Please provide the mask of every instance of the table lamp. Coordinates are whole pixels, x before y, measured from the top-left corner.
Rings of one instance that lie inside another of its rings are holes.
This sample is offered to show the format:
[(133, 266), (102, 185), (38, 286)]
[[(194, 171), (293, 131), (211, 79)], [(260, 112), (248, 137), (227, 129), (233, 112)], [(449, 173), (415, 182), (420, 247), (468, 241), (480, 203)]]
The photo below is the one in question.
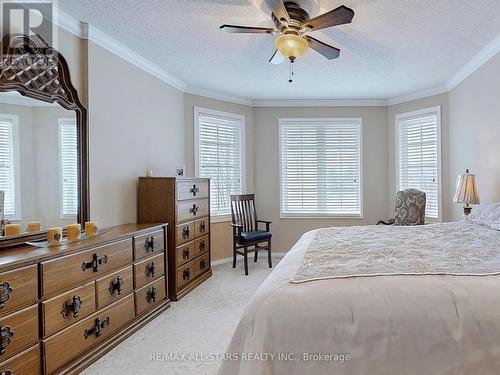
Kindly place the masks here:
[(454, 198), (452, 202), (458, 203), (462, 203), (464, 211), (464, 219), (467, 219), (468, 215), (470, 214), (472, 209), (471, 204), (478, 204), (480, 203), (476, 181), (476, 175), (470, 173), (467, 168), (465, 174), (459, 175), (457, 179), (456, 189)]

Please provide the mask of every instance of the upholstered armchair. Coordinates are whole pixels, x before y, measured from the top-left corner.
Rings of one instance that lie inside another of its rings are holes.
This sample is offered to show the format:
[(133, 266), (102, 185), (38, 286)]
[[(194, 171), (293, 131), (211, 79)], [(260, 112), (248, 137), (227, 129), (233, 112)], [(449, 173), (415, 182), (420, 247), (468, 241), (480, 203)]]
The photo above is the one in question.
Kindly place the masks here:
[(398, 192), (396, 196), (395, 213), (395, 217), (387, 221), (380, 220), (377, 224), (406, 226), (417, 225), (425, 225), (426, 193), (419, 190), (410, 188)]

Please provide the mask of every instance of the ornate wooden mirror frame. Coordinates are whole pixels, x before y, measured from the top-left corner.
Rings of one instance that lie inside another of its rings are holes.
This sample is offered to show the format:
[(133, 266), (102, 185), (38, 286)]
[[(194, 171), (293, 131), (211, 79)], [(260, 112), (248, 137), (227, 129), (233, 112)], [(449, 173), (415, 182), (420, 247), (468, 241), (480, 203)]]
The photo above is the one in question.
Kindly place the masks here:
[[(89, 188), (88, 165), (88, 123), (87, 110), (80, 101), (76, 90), (71, 82), (69, 67), (64, 57), (55, 49), (47, 45), (40, 37), (16, 34), (5, 36), (2, 41), (2, 46), (0, 58), (0, 92), (16, 91), (24, 96), (50, 103), (57, 103), (66, 109), (76, 112), (78, 147), (79, 166), (78, 173), (79, 189), (78, 193), (79, 199), (78, 222), (82, 224), (89, 219)], [(16, 245), (31, 240), (45, 236), (46, 231), (30, 234), (26, 233), (10, 237), (0, 237), (0, 248)]]

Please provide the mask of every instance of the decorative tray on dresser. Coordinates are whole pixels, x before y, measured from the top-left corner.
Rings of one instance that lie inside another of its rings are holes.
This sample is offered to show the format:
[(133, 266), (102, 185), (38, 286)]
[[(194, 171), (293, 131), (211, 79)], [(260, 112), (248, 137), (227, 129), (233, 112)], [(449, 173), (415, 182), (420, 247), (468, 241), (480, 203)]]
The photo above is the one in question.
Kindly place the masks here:
[(0, 374), (23, 375), (50, 374), (75, 374), (82, 370), (169, 307), (167, 277), (167, 224), (153, 225), (128, 224), (115, 227), (105, 233), (84, 241), (61, 246), (40, 248), (28, 246), (22, 246), (0, 251)]
[(168, 223), (168, 232), (169, 297), (173, 300), (180, 299), (212, 275), (210, 264), (211, 257), (210, 236), (210, 179), (202, 178), (150, 177), (139, 177), (138, 190), (138, 223), (163, 222)]

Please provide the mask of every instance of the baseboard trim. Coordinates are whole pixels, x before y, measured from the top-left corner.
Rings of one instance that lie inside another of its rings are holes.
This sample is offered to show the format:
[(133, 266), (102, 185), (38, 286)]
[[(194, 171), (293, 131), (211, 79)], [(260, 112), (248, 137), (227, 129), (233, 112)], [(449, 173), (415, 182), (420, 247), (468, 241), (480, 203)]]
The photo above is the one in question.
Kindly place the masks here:
[[(211, 266), (215, 266), (228, 263), (231, 263), (233, 258), (232, 257), (227, 257), (215, 260), (214, 259), (211, 263)], [(272, 251), (271, 253), (273, 258), (283, 257), (287, 252), (283, 251)]]

